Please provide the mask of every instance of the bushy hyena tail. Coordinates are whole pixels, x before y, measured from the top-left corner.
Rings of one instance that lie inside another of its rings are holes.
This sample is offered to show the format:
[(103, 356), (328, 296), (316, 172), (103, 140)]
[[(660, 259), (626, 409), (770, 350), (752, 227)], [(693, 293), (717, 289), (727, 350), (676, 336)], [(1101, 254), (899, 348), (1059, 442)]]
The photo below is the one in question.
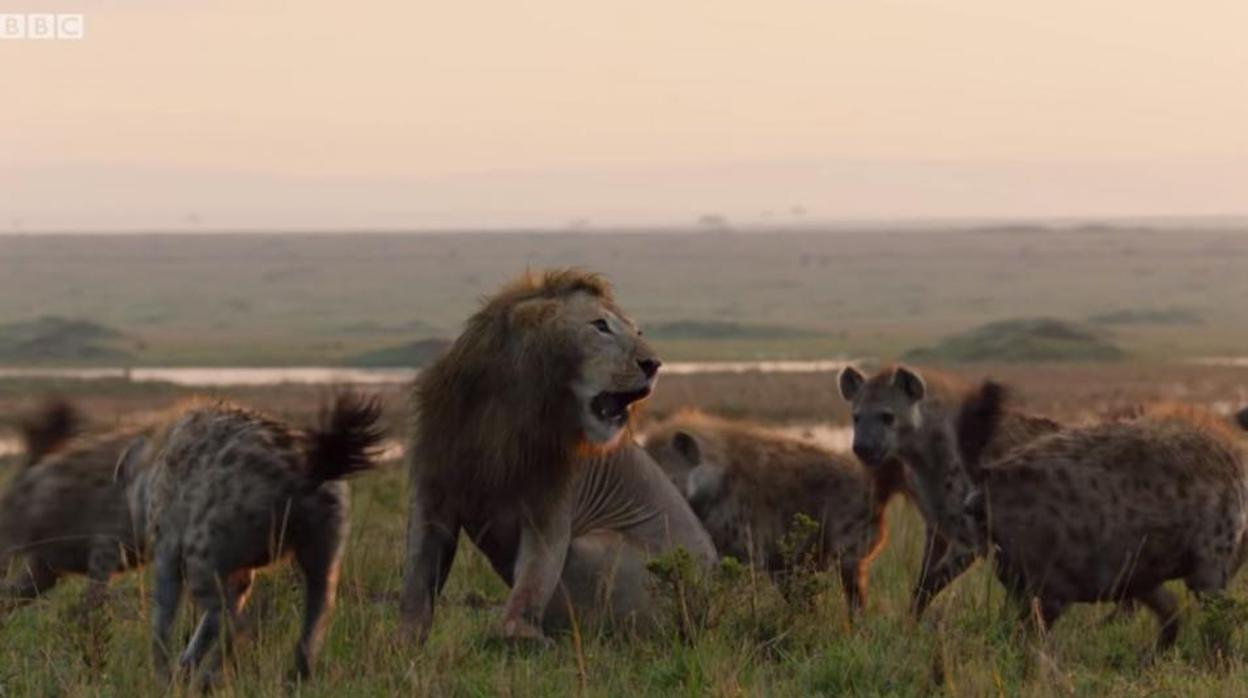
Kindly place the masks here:
[(989, 379), (963, 400), (956, 423), (958, 448), (965, 468), (974, 479), (978, 479), (983, 453), (998, 431), (1005, 413), (1009, 392), (1005, 386)]
[(25, 465), (29, 467), (41, 461), (44, 457), (61, 448), (71, 439), (80, 432), (84, 421), (81, 414), (69, 403), (60, 399), (48, 401), (38, 412), (20, 423), (19, 428), (26, 455)]
[(375, 397), (367, 398), (352, 392), (344, 392), (336, 396), (330, 406), (323, 410), (318, 425), (309, 430), (308, 472), (317, 483), (341, 479), (371, 468), (385, 435), (380, 423), (382, 409), (380, 401)]

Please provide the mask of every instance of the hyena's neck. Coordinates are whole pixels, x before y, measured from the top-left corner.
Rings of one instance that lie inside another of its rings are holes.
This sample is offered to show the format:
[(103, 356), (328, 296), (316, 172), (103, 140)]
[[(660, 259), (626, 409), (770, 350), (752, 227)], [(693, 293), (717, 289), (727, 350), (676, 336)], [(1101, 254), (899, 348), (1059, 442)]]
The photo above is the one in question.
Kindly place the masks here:
[(955, 411), (949, 408), (925, 409), (922, 424), (906, 440), (902, 450), (902, 458), (909, 470), (921, 511), (928, 525), (943, 529), (955, 529), (961, 518), (965, 500), (974, 487), (957, 450)]

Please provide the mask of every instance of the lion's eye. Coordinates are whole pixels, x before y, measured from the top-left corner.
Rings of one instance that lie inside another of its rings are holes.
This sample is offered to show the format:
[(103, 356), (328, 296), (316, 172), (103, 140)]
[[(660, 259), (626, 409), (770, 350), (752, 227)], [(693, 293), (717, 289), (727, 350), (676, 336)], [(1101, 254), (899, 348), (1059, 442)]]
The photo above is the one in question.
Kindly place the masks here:
[(611, 335), (612, 331), (608, 323), (605, 319), (597, 319), (591, 323), (600, 333)]

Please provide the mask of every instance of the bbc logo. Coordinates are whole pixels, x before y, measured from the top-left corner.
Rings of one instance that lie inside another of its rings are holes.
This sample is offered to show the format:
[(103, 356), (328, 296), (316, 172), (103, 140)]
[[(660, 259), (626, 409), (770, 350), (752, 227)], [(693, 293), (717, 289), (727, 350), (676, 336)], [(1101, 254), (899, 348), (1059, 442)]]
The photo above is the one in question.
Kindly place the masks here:
[(85, 37), (85, 20), (83, 14), (53, 14), (31, 13), (29, 14), (0, 14), (0, 40), (79, 40)]

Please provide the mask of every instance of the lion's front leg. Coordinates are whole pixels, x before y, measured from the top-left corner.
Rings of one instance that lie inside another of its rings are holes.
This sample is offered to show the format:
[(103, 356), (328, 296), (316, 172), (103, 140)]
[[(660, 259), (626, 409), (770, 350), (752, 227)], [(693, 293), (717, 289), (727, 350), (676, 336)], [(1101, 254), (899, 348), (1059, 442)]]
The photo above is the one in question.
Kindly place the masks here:
[(450, 571), (456, 553), (460, 527), (453, 517), (447, 516), (424, 500), (419, 488), (414, 487), (411, 495), (403, 578), (403, 587), (400, 605), (401, 626), (406, 637), (423, 643), (427, 638), (432, 625), (435, 604)]
[(513, 575), (513, 584), (503, 615), (501, 633), (506, 639), (547, 641), (541, 626), (541, 620), (560, 580), (571, 541), (571, 508), (565, 505), (554, 507), (541, 517), (527, 517), (522, 527)]

